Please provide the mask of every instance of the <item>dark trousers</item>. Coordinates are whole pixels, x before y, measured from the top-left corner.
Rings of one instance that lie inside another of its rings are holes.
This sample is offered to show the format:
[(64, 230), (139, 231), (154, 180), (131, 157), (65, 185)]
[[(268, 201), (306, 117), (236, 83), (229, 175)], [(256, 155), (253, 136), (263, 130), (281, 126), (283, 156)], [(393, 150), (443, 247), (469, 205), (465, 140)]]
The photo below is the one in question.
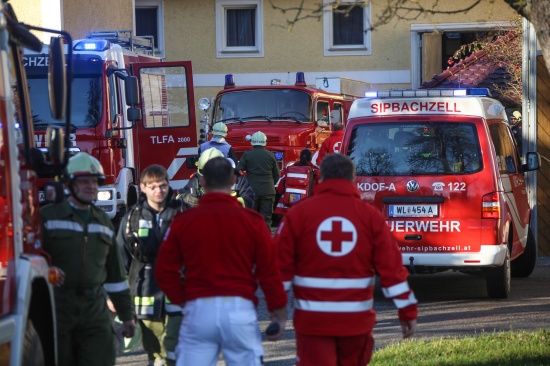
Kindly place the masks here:
[(273, 209), (275, 198), (275, 194), (269, 194), (271, 195), (256, 196), (254, 203), (254, 209), (264, 216), (264, 220), (268, 226), (268, 228), (271, 228)]
[(166, 332), (164, 339), (164, 346), (166, 350), (166, 366), (174, 366), (176, 358), (175, 355), (175, 350), (178, 343), (178, 339), (182, 321), (183, 317), (182, 315), (167, 315)]
[(96, 294), (78, 294), (68, 291), (55, 291), (58, 338), (58, 366), (104, 366), (115, 365), (114, 335), (112, 325), (104, 294), (98, 290)]

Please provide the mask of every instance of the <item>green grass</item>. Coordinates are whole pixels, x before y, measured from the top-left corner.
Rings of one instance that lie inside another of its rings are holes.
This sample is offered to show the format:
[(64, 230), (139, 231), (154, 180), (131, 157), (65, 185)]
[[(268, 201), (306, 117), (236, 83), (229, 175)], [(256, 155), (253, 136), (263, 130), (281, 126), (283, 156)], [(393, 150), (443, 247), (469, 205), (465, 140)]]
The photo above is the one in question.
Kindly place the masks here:
[(485, 333), (476, 336), (461, 338), (446, 338), (426, 340), (422, 339), (412, 339), (389, 345), (374, 352), (370, 366), (387, 365), (394, 366), (398, 365), (445, 366), (455, 366), (459, 365), (468, 366), (480, 365), (489, 366), (511, 365), (515, 366), (536, 365), (550, 365), (550, 330), (541, 330), (533, 332), (509, 332)]

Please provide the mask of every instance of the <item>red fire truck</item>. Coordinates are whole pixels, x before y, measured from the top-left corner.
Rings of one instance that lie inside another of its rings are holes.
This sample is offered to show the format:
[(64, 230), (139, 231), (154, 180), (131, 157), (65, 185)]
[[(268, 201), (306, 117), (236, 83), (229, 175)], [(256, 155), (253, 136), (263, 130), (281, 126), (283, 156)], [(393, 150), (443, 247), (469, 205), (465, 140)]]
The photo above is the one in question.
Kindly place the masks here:
[[(48, 152), (49, 161), (45, 161), (43, 153), (35, 148), (29, 92), (22, 56), (23, 47), (38, 50), (42, 47), (40, 40), (30, 33), (29, 28), (61, 34), (66, 38), (71, 39), (67, 33), (32, 27), (19, 23), (9, 3), (2, 1), (0, 5), (0, 47), (1, 51), (0, 66), (0, 294), (0, 365), (56, 365), (56, 333), (54, 305), (52, 284), (56, 284), (56, 271), (50, 267), (48, 258), (42, 250), (41, 241), (37, 170), (62, 171), (65, 162), (62, 133), (60, 128), (49, 129), (47, 135), (49, 143)], [(47, 109), (61, 121), (70, 103), (69, 93), (71, 76), (65, 72), (70, 69), (68, 58), (66, 70), (61, 38), (53, 38), (50, 52), (51, 74), (49, 85), (50, 104), (46, 103)], [(47, 101), (47, 92), (41, 97)]]
[[(259, 130), (267, 135), (267, 149), (274, 152), (281, 169), (288, 163), (298, 160), (302, 149), (309, 148), (314, 154), (331, 132), (333, 123), (346, 121), (352, 102), (358, 97), (362, 97), (369, 86), (368, 83), (342, 78), (321, 78), (316, 80), (316, 87), (306, 86), (304, 72), (297, 72), (295, 85), (280, 85), (279, 80), (274, 80), (270, 86), (235, 86), (233, 75), (226, 75), (224, 89), (218, 93), (214, 101), (210, 117), (201, 119), (202, 129), (206, 134), (213, 124), (224, 121), (228, 128), (227, 142), (232, 145), (238, 157), (251, 148), (248, 137)], [(199, 107), (207, 113), (211, 103), (206, 98), (199, 101)]]
[[(86, 39), (76, 40), (65, 48), (71, 47), (74, 55), (73, 102), (71, 109), (70, 148), (72, 152), (84, 151), (97, 158), (105, 169), (105, 185), (100, 188), (96, 205), (103, 209), (116, 222), (137, 199), (140, 172), (149, 165), (155, 163), (167, 167), (172, 186), (176, 189), (183, 187), (192, 173), (184, 163), (187, 156), (197, 155), (197, 130), (195, 118), (191, 61), (164, 62), (160, 59), (152, 56), (154, 47), (152, 40), (133, 36), (131, 31), (103, 31), (89, 33)], [(24, 60), (28, 76), (36, 145), (40, 148), (45, 148), (45, 131), (48, 126), (58, 125), (60, 121), (50, 118), (43, 96), (47, 94), (47, 80), (48, 58), (46, 52), (26, 53)], [(54, 177), (46, 174), (41, 177), (41, 183)], [(44, 200), (42, 190), (39, 197)]]

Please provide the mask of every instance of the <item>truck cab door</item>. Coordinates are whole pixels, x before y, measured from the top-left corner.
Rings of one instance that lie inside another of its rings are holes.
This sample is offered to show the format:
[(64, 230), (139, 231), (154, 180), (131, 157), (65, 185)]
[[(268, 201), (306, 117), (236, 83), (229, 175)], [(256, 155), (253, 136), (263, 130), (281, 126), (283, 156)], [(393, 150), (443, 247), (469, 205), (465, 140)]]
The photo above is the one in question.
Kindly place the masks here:
[(172, 189), (182, 188), (187, 182), (190, 176), (194, 171), (187, 168), (185, 162), (187, 157), (198, 154), (197, 135), (194, 101), (194, 94), (191, 61), (186, 61), (169, 62), (137, 63), (132, 64), (132, 74), (138, 77), (140, 88), (140, 107), (142, 111), (142, 120), (136, 122), (137, 127), (133, 130), (135, 145), (134, 154), (138, 178), (144, 168), (152, 164), (159, 164), (167, 169)]

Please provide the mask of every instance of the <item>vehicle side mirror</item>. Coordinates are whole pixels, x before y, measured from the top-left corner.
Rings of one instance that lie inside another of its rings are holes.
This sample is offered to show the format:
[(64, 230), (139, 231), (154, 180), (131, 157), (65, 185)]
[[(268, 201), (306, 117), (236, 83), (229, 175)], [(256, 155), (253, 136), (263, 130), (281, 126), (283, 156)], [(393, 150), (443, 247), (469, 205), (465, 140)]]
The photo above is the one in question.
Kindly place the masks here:
[(63, 129), (57, 126), (49, 126), (46, 131), (46, 143), (48, 151), (49, 159), (49, 163), (54, 164), (60, 164), (63, 162), (64, 152), (64, 136)]
[(539, 153), (535, 152), (527, 152), (526, 157), (526, 159), (527, 163), (522, 165), (522, 170), (525, 171), (531, 171), (540, 169), (541, 163), (541, 158)]
[(140, 103), (140, 99), (139, 88), (138, 80), (136, 76), (128, 76), (125, 80), (125, 93), (126, 101), (127, 105), (132, 106), (133, 106)]
[(135, 107), (131, 107), (127, 109), (127, 119), (130, 121), (134, 122), (142, 119), (142, 113), (141, 109)]
[(59, 37), (51, 37), (49, 52), (49, 63), (48, 82), (49, 98), (51, 113), (53, 118), (59, 120), (64, 118), (67, 100), (67, 73), (65, 63), (65, 59), (63, 39)]
[(198, 169), (198, 163), (199, 157), (197, 156), (190, 156), (186, 158), (186, 167), (189, 169)]

